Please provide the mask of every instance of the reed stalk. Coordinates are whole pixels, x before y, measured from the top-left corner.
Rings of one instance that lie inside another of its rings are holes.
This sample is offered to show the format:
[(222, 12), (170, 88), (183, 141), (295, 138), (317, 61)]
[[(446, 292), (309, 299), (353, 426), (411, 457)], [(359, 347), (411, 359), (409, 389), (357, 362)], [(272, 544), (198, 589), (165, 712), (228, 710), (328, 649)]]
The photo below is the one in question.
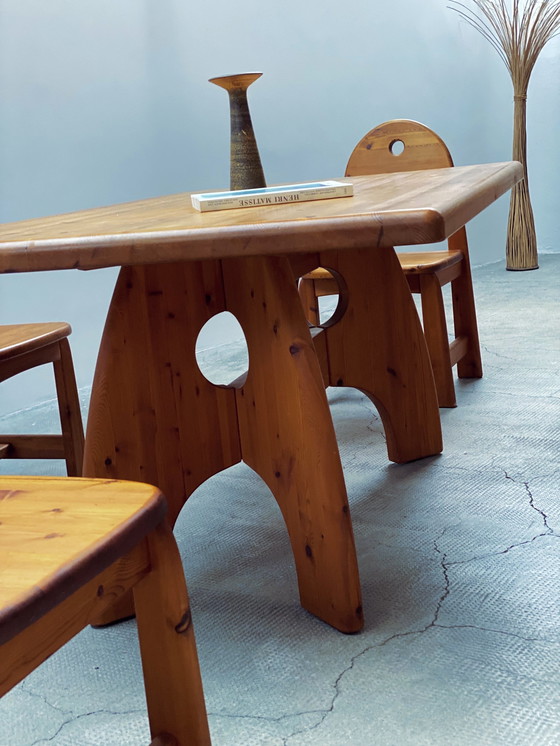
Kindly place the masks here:
[(473, 8), (457, 0), (450, 0), (449, 8), (455, 11), (489, 41), (501, 58), (510, 74), (513, 86), (514, 112), (512, 157), (523, 164), (524, 179), (513, 187), (511, 194), (506, 246), (506, 268), (512, 270), (536, 269), (538, 265), (537, 240), (528, 183), (526, 107), (528, 87), (532, 71), (540, 53), (548, 41), (560, 32), (560, 0), (475, 0), (469, 0)]

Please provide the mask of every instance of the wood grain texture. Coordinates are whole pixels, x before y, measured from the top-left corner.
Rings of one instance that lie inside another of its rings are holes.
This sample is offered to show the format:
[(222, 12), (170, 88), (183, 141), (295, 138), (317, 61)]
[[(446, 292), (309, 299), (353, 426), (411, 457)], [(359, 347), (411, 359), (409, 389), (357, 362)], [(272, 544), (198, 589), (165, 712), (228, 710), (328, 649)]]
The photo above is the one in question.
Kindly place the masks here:
[(84, 445), (84, 432), (79, 398), (72, 357), (68, 339), (64, 338), (58, 344), (61, 356), (53, 362), (58, 407), (68, 476), (82, 476)]
[(229, 259), (222, 262), (228, 309), (239, 319), (247, 339), (250, 365), (246, 381), (236, 394), (242, 457), (264, 480), (277, 500), (289, 533), (297, 572), (301, 603), (309, 611), (343, 632), (357, 632), (363, 625), (361, 595), (351, 519), (339, 453), (320, 368), (300, 305), (296, 287), (288, 261), (282, 257), (246, 259)]
[(65, 446), (62, 435), (50, 434), (38, 436), (34, 434), (9, 433), (5, 434), (3, 432), (0, 436), (0, 441), (5, 441), (5, 448), (4, 452), (0, 454), (0, 458), (33, 459), (37, 458), (48, 459), (65, 459)]
[(133, 589), (145, 690), (152, 737), (174, 738), (177, 746), (211, 746), (191, 613), (180, 555), (170, 527), (165, 521), (147, 536), (146, 542), (151, 562), (150, 571)]
[(431, 366), (422, 330), (409, 289), (395, 252), (379, 249), (324, 253), (321, 257), (321, 266), (344, 278), (346, 310), (339, 320), (323, 330), (328, 357), (328, 385), (356, 387), (367, 394), (378, 409), (386, 434), (389, 460), (401, 463), (439, 453), (443, 448), (437, 397)]
[(151, 736), (178, 746), (209, 746), (210, 738), (186, 587), (180, 557), (171, 529), (165, 520), (166, 502), (159, 489), (145, 484), (83, 479), (4, 477), (0, 491), (0, 696), (8, 691), (124, 594), (133, 589), (137, 606), (137, 617)]
[(129, 265), (229, 257), (295, 253), (438, 242), (449, 236), (489, 205), (522, 177), (522, 167), (516, 161), (411, 172), (353, 177), (355, 197), (292, 204), (200, 213), (192, 208), (187, 193), (0, 226), (0, 272), (16, 272)]
[[(453, 301), (454, 335), (454, 357), (461, 348), (464, 353), (457, 367), (459, 377), (482, 377), (482, 365), (467, 237), (464, 221), (448, 234), (448, 252), (431, 253), (422, 264), (414, 263), (414, 256), (409, 258), (405, 252), (399, 258), (412, 292), (421, 293), (424, 329), (432, 363), (439, 404), (443, 407), (456, 407), (456, 401), (451, 356), (441, 287), (450, 282)], [(410, 120), (397, 119), (387, 122), (374, 128), (363, 137), (349, 158), (346, 169), (346, 176), (417, 171), (423, 172), (436, 168), (444, 169), (455, 166), (452, 157), (444, 141), (432, 130), (421, 123)], [(397, 145), (403, 146), (402, 153), (395, 149)]]
[(39, 323), (0, 325), (0, 363), (5, 360), (40, 348), (69, 336), (72, 330), (69, 324), (64, 322), (45, 322)]
[[(456, 403), (452, 366), (458, 362), (458, 377), (482, 377), (482, 366), (466, 232), (463, 226), (449, 235), (447, 251), (420, 252), (403, 252), (398, 254), (400, 265), (407, 278), (411, 292), (421, 294), (424, 330), (432, 364), (439, 404), (443, 407), (455, 407)], [(406, 173), (453, 167), (453, 160), (443, 140), (434, 132), (423, 124), (411, 120), (399, 119), (383, 123), (369, 131), (360, 141), (352, 153), (347, 165), (345, 175), (351, 177), (373, 174), (385, 174)], [(318, 268), (300, 277), (299, 290), (306, 316), (311, 324), (319, 325), (318, 297), (338, 293), (337, 284), (323, 268)], [(449, 344), (441, 286), (452, 282), (452, 291), (455, 339)]]
[[(27, 624), (20, 629), (13, 627), (0, 645), (0, 696), (6, 693), (89, 624), (94, 617), (115, 602), (121, 594), (129, 590), (145, 576), (150, 566), (146, 549), (143, 545), (130, 552), (124, 560), (116, 562), (97, 574), (88, 582), (78, 586), (72, 594), (59, 601), (47, 612), (36, 617), (30, 616)], [(35, 564), (39, 559), (40, 555), (36, 555)]]
[(372, 128), (358, 143), (350, 155), (345, 175), (383, 174), (443, 168), (453, 165), (452, 157), (443, 139), (429, 128), (419, 122), (405, 119), (394, 119)]
[(226, 309), (220, 265), (213, 262), (186, 263), (123, 268), (118, 279), (106, 323), (96, 366), (86, 437), (84, 474), (99, 477), (133, 479), (158, 484), (165, 493), (169, 507), (169, 521), (174, 523), (188, 496), (202, 483), (214, 474), (238, 462), (241, 458), (234, 389), (212, 385), (199, 370), (195, 354), (196, 340), (201, 328), (213, 315)]
[(65, 458), (68, 476), (80, 476), (82, 472), (84, 437), (80, 406), (71, 352), (67, 337), (71, 332), (70, 324), (62, 322), (43, 323), (0, 326), (0, 382), (41, 365), (52, 364), (53, 368), (62, 434), (58, 435), (31, 433), (24, 435), (0, 435), (0, 441), (6, 445), (1, 458)]
[[(333, 626), (346, 632), (357, 631), (362, 623), (358, 573), (345, 487), (321, 375), (361, 387), (381, 405), (394, 460), (407, 460), (440, 450), (439, 422), (434, 425), (433, 378), (410, 295), (404, 293), (403, 279), (392, 246), (442, 240), (491, 203), (520, 177), (519, 163), (497, 164), (353, 178), (356, 197), (271, 207), (204, 213), (194, 211), (186, 194), (0, 226), (0, 272), (123, 266), (111, 304), (98, 359), (88, 421), (84, 473), (90, 476), (157, 482), (167, 494), (172, 522), (193, 490), (211, 475), (244, 458), (264, 479), (278, 501), (292, 541), (302, 604)], [(294, 278), (284, 255), (299, 255), (303, 266), (315, 255), (349, 284), (347, 318), (364, 311), (363, 330), (378, 302), (383, 330), (365, 333), (369, 344), (380, 344), (375, 363), (381, 380), (359, 374), (359, 340), (351, 351), (348, 341), (356, 336), (344, 319), (315, 341), (322, 361), (320, 369), (298, 299)], [(230, 310), (240, 320), (249, 344), (249, 373), (232, 387), (213, 387), (199, 371), (194, 352), (196, 338), (204, 322), (221, 310)], [(356, 290), (373, 271), (380, 296), (376, 302), (359, 301)], [(415, 397), (410, 415), (403, 409)], [(394, 322), (399, 334), (390, 334)]]
[(440, 271), (453, 266), (461, 262), (463, 255), (461, 251), (441, 251), (405, 252), (397, 254), (400, 263), (403, 270), (406, 274), (421, 274), (426, 271), (431, 272)]
[(0, 528), (2, 559), (0, 566), (0, 642), (16, 628), (23, 629), (31, 620), (44, 614), (99, 572), (135, 546), (144, 535), (162, 520), (165, 510), (164, 498), (156, 489), (135, 483), (115, 483), (111, 489), (112, 500), (107, 499), (107, 488), (112, 483), (100, 480), (80, 480), (53, 478), (10, 477), (2, 478), (0, 485)]
[[(121, 271), (104, 332), (94, 382), (86, 442), (84, 473), (90, 476), (117, 477), (154, 482), (162, 486), (168, 500), (170, 521), (174, 522), (189, 496), (205, 479), (243, 459), (263, 478), (279, 503), (292, 543), (303, 606), (345, 633), (359, 630), (363, 624), (357, 562), (342, 470), (320, 369), (300, 306), (295, 283), (287, 260), (279, 257), (127, 267)], [(231, 387), (214, 386), (202, 375), (195, 358), (195, 342), (201, 327), (211, 316), (227, 309), (241, 322), (249, 349), (248, 377)], [(95, 620), (98, 625), (133, 612), (131, 603)]]

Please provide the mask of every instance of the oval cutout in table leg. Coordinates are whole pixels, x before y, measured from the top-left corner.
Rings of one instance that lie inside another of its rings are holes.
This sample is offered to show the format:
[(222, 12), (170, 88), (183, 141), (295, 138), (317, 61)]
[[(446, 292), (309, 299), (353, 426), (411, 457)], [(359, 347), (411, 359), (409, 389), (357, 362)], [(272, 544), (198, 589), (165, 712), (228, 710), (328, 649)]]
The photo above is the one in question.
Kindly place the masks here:
[(228, 386), (248, 372), (249, 358), (248, 348), (244, 332), (237, 318), (227, 310), (217, 314), (207, 321), (200, 331), (196, 343), (196, 358), (198, 366), (202, 374), (210, 383), (220, 386)]

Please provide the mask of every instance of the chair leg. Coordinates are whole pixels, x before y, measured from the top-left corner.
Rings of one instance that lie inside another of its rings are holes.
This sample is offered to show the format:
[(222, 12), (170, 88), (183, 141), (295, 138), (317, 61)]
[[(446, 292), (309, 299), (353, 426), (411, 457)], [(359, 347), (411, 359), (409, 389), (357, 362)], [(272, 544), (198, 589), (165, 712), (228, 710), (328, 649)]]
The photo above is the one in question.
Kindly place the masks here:
[(81, 476), (84, 450), (84, 434), (79, 401), (69, 343), (66, 338), (59, 341), (60, 358), (53, 363), (65, 456), (68, 476)]
[(464, 337), (467, 341), (467, 349), (464, 355), (457, 363), (458, 378), (481, 378), (483, 374), (475, 304), (471, 273), (468, 256), (465, 252), (462, 264), (463, 269), (461, 273), (451, 284), (452, 294), (455, 337)]
[(133, 589), (151, 734), (155, 744), (176, 744), (180, 746), (210, 746), (210, 738), (193, 628), (181, 559), (169, 525), (164, 523), (147, 536), (152, 571)]
[(319, 300), (315, 292), (315, 284), (314, 280), (302, 277), (299, 281), (298, 290), (303, 307), (306, 319), (313, 326), (320, 326), (320, 319)]
[(432, 274), (428, 274), (420, 276), (420, 286), (424, 332), (433, 370), (438, 398), (439, 407), (456, 407), (456, 399), (450, 355), (449, 343), (443, 298), (441, 286), (436, 275)]
[(178, 741), (173, 737), (167, 734), (163, 734), (165, 735), (159, 736), (152, 740), (150, 746), (179, 746)]

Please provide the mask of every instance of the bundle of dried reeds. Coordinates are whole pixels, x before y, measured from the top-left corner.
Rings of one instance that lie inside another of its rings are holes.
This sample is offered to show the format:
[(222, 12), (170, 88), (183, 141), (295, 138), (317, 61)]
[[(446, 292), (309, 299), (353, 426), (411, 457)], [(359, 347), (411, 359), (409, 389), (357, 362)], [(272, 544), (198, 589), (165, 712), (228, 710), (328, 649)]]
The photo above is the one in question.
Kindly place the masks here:
[(547, 42), (560, 32), (560, 0), (470, 0), (479, 13), (458, 0), (451, 0), (449, 7), (455, 11), (486, 38), (496, 50), (505, 64), (511, 76), (514, 92), (513, 159), (523, 163), (525, 179), (513, 188), (511, 197), (506, 250), (507, 268), (514, 270), (534, 269), (538, 267), (538, 260), (535, 227), (528, 185), (526, 147), (527, 140), (526, 119), (526, 109), (527, 91), (531, 74), (538, 57)]

